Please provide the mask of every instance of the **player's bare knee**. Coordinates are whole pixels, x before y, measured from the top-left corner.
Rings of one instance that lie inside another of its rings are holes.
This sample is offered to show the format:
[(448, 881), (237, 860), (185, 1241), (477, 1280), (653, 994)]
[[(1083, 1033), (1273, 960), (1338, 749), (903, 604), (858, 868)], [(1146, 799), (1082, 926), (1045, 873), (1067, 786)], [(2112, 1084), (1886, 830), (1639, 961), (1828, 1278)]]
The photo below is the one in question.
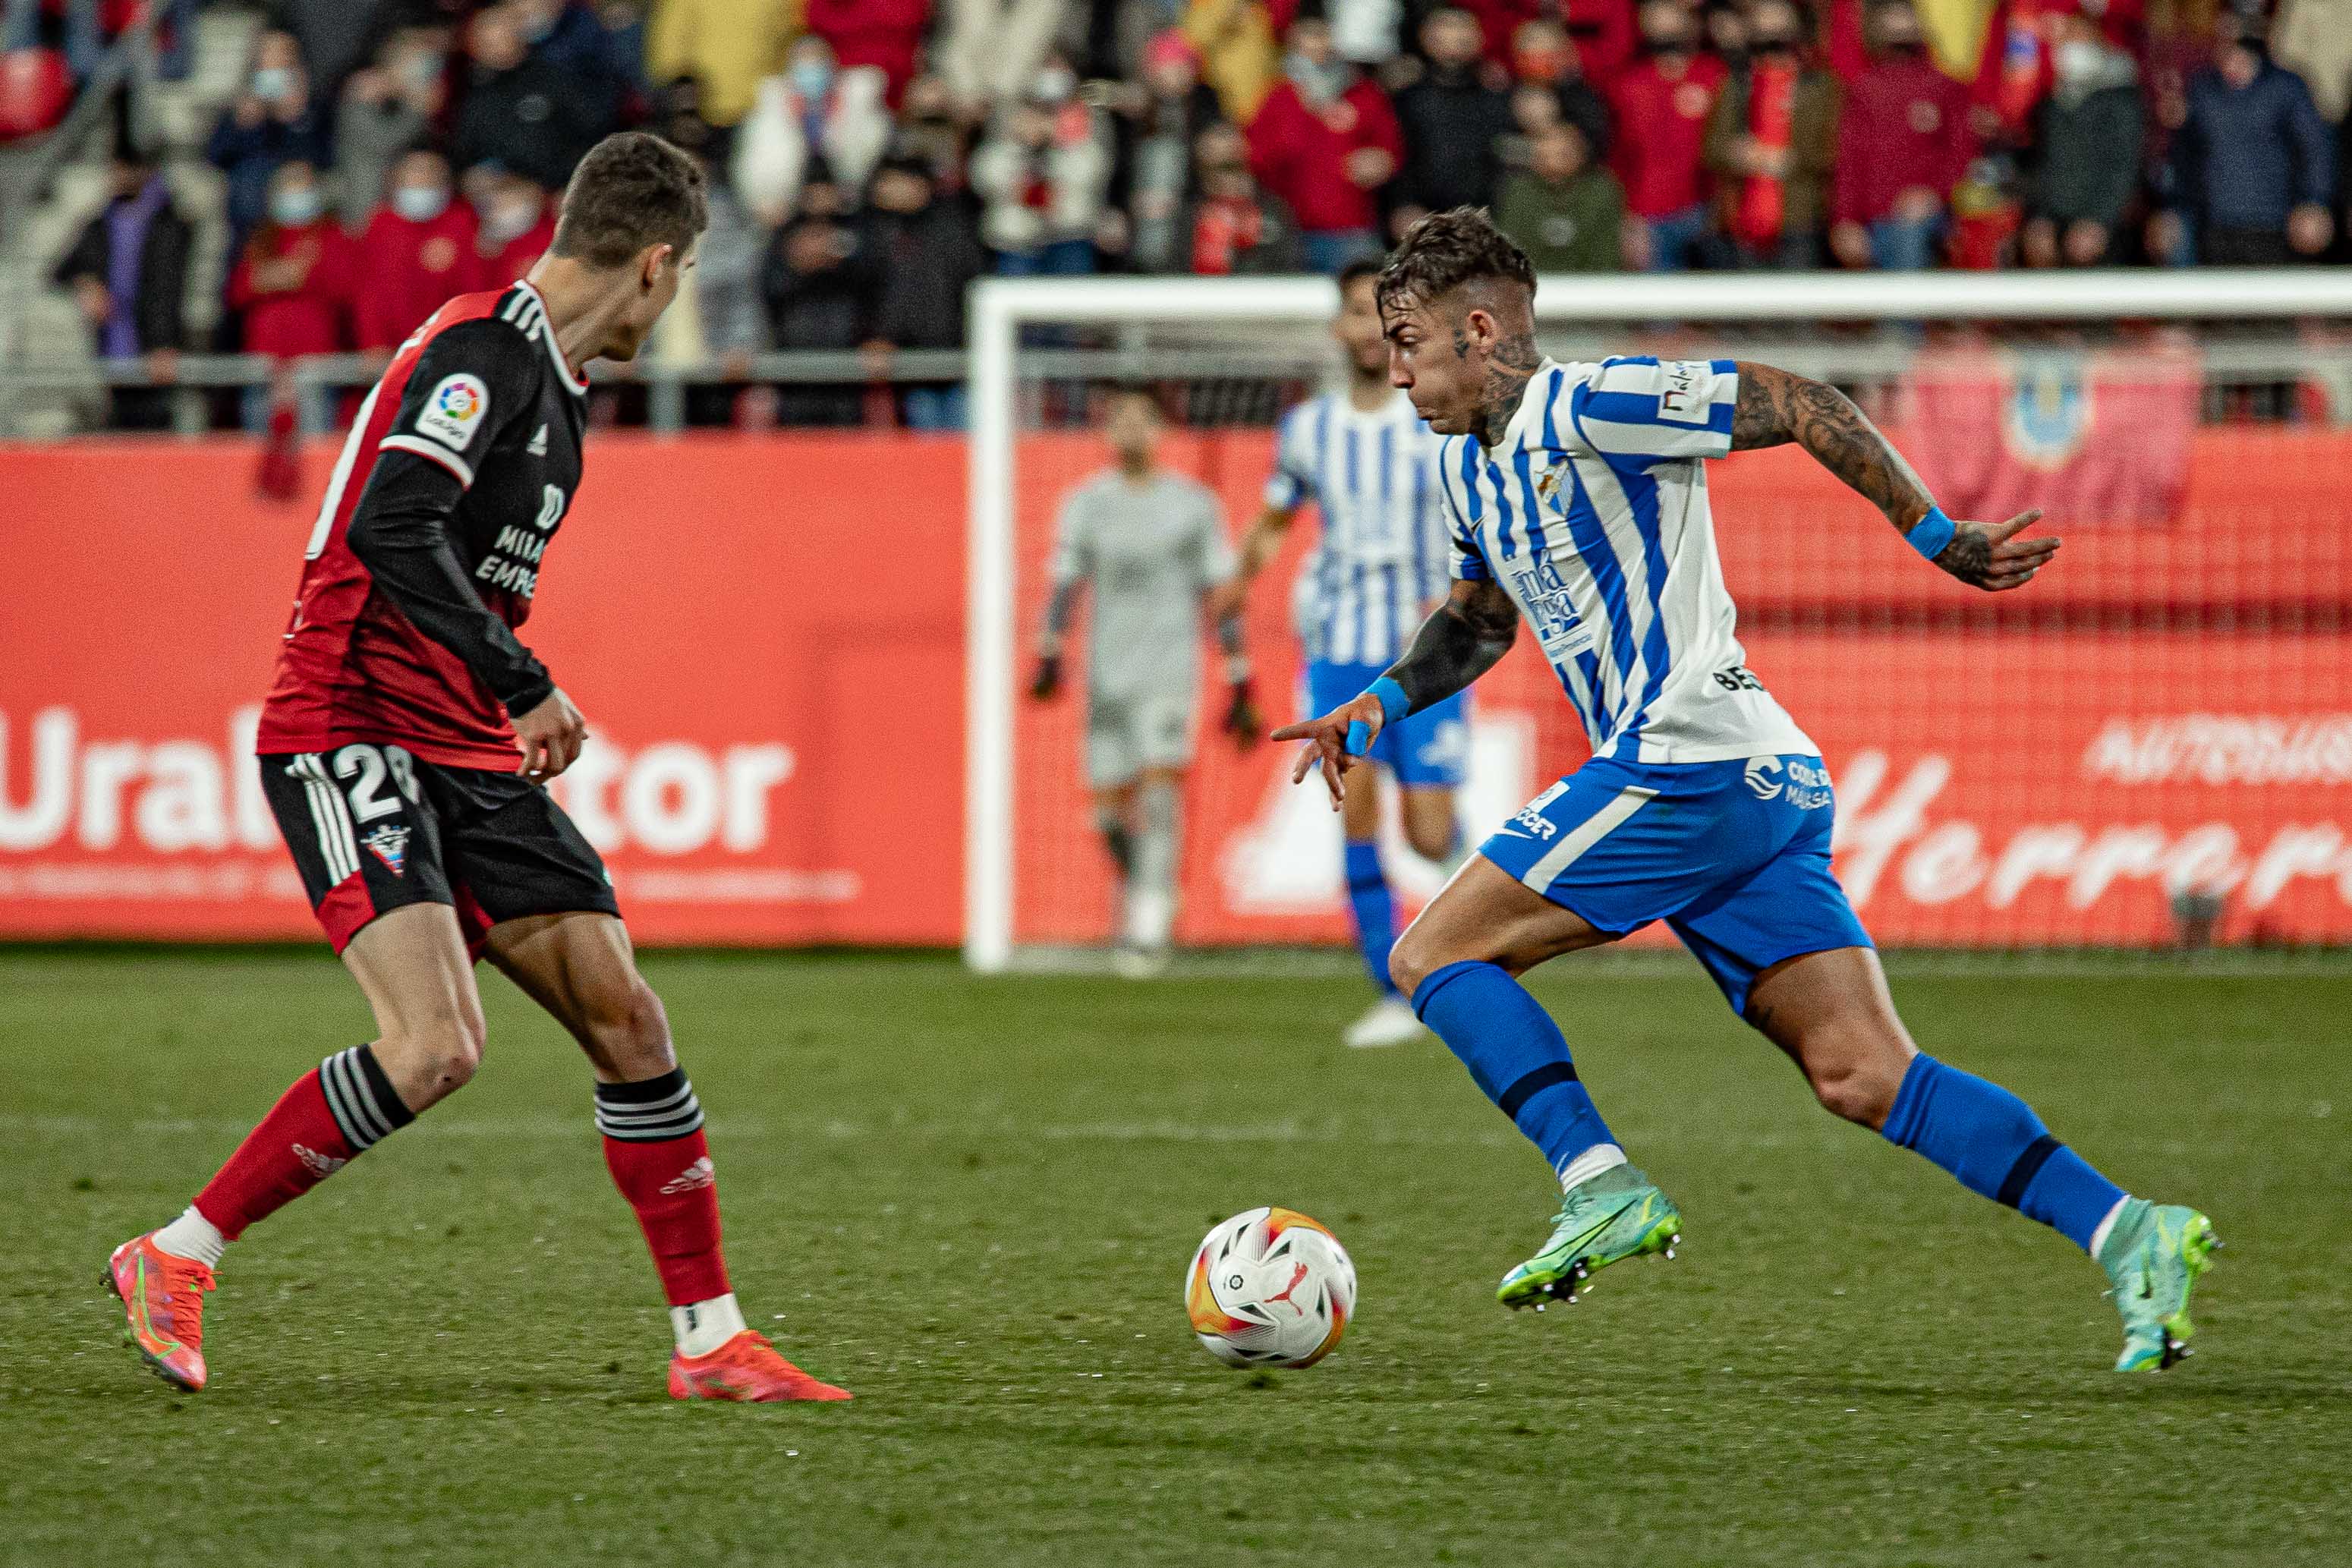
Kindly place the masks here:
[(656, 994), (634, 972), (591, 998), (583, 1024), (596, 1064), (627, 1082), (665, 1073), (676, 1065), (666, 1012)]
[(1389, 954), (1389, 973), (1392, 984), (1409, 999), (1427, 976), (1448, 963), (1469, 955), (1447, 952), (1444, 939), (1417, 921), (1396, 939)]
[(1822, 1107), (1841, 1118), (1874, 1129), (1883, 1126), (1900, 1088), (1909, 1054), (1873, 1026), (1826, 1026), (1805, 1042), (1801, 1057), (1810, 1083)]
[(444, 1098), (470, 1081), (479, 1065), (486, 1042), (486, 1028), (479, 1015), (453, 1010), (429, 1019), (408, 1024), (375, 1041), (375, 1054), (395, 1088), (414, 1110)]

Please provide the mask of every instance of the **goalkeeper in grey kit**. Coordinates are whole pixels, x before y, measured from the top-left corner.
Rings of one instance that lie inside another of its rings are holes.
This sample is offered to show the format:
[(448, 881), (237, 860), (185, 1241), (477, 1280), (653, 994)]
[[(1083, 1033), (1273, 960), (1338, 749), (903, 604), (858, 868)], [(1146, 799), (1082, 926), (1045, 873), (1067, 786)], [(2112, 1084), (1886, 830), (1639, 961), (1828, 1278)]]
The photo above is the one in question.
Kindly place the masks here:
[(1118, 952), (1124, 972), (1148, 974), (1164, 963), (1177, 906), (1182, 779), (1192, 759), (1199, 666), (1195, 644), (1203, 606), (1213, 613), (1229, 693), (1223, 728), (1246, 745), (1262, 731), (1242, 644), (1234, 556), (1226, 536), (1221, 506), (1204, 485), (1158, 466), (1161, 416), (1150, 393), (1126, 388), (1112, 395), (1104, 428), (1115, 464), (1068, 492), (1060, 510), (1048, 605), (1030, 695), (1044, 701), (1060, 690), (1064, 644), (1081, 590), (1091, 584), (1093, 603), (1087, 656), (1087, 710), (1085, 756), (1097, 827), (1119, 873), (1122, 894)]

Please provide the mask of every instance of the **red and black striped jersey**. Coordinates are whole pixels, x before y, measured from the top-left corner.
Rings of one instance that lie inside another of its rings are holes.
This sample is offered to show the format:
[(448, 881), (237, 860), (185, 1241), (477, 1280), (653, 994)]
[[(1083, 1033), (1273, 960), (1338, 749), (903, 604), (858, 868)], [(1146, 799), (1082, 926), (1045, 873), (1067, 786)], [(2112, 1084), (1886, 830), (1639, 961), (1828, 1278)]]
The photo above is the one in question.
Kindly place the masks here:
[(586, 387), (562, 358), (539, 293), (529, 283), (451, 299), (401, 346), (361, 408), (336, 466), (308, 546), (295, 606), (260, 721), (257, 748), (263, 752), (324, 751), (352, 742), (399, 744), (418, 756), (449, 765), (512, 770), (520, 756), (508, 715), (528, 711), (553, 689), (546, 671), (513, 635), (529, 616), (543, 554), (576, 491), (581, 475)]

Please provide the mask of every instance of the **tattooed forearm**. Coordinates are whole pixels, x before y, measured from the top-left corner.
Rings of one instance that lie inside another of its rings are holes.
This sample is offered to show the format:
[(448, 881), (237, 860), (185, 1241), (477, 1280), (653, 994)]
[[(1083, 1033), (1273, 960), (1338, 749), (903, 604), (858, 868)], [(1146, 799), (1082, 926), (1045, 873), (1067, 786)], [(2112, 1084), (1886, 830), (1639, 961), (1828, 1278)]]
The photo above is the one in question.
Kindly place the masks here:
[(1498, 445), (1512, 416), (1519, 405), (1525, 387), (1541, 361), (1531, 331), (1520, 331), (1499, 339), (1489, 356), (1480, 391), (1478, 428), (1483, 441), (1489, 448)]
[(1416, 712), (1465, 689), (1502, 658), (1513, 644), (1518, 626), (1518, 612), (1506, 592), (1492, 582), (1455, 584), (1451, 595), (1421, 626), (1402, 658), (1386, 673), (1405, 691)]
[(1748, 449), (1796, 442), (1837, 478), (1873, 502), (1898, 530), (1909, 530), (1933, 506), (1933, 498), (1909, 465), (1844, 395), (1827, 384), (1765, 365), (1744, 362), (1738, 363), (1738, 389), (1733, 421), (1733, 449)]

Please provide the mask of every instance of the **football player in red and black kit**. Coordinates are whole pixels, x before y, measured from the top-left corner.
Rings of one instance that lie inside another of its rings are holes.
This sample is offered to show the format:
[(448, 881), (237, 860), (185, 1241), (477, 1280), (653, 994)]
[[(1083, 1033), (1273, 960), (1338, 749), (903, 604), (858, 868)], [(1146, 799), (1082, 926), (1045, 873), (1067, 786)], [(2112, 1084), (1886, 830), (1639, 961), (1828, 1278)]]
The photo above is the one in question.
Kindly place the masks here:
[(583, 717), (515, 634), (530, 612), (539, 566), (581, 479), (586, 363), (632, 358), (678, 289), (708, 217), (700, 170), (658, 137), (624, 132), (593, 149), (570, 182), (552, 249), (513, 288), (452, 299), (404, 343), (361, 408), (323, 501), (257, 740), (263, 784), (322, 925), (373, 1005), (378, 1037), (330, 1057), (287, 1091), (176, 1220), (115, 1250), (106, 1275), (128, 1310), (128, 1340), (166, 1381), (191, 1391), (205, 1385), (201, 1313), (226, 1245), (465, 1083), (476, 1069), (485, 1033), (472, 963), (485, 956), (574, 1035), (593, 1066), (595, 1117), (613, 1178), (637, 1214), (670, 1305), (677, 1342), (667, 1382), (673, 1397), (767, 1401), (849, 1397), (794, 1367), (746, 1325), (727, 1281), (713, 1173), (697, 1099), (675, 1056), (662, 1005), (642, 978), (600, 858), (546, 791), (587, 739)]

